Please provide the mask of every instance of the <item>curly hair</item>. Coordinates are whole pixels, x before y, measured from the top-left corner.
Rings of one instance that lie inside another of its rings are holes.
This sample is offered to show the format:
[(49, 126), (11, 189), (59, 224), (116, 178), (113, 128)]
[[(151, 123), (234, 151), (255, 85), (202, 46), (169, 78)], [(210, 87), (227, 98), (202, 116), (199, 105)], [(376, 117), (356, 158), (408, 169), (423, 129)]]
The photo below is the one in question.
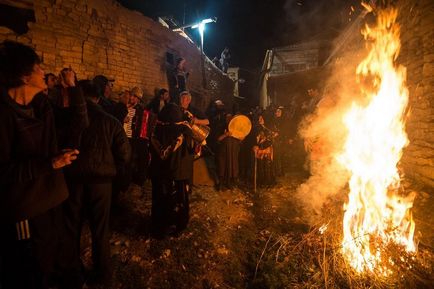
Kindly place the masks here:
[(29, 76), (33, 71), (35, 63), (40, 65), (41, 61), (34, 49), (26, 45), (16, 42), (7, 40), (0, 44), (0, 86), (7, 89), (18, 87), (24, 84), (22, 78), (25, 76)]

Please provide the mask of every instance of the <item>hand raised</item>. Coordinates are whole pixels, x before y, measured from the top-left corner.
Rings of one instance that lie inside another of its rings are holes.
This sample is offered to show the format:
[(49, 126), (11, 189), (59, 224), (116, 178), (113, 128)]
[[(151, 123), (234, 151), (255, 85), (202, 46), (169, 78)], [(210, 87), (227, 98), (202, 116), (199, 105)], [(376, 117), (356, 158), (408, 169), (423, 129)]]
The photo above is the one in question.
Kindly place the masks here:
[(75, 72), (70, 68), (61, 73), (60, 76), (60, 80), (63, 87), (74, 87), (75, 85)]

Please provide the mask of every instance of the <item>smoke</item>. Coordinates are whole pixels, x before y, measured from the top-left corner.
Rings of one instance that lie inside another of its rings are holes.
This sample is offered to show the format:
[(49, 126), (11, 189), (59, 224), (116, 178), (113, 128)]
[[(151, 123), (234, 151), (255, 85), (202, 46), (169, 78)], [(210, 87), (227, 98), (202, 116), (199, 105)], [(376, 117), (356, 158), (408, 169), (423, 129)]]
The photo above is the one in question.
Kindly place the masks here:
[(361, 54), (357, 52), (351, 52), (343, 56), (338, 62), (333, 65), (331, 75), (319, 97), (320, 102), (311, 101), (312, 105), (312, 113), (306, 116), (299, 127), (299, 134), (303, 140), (308, 156), (306, 165), (309, 168), (311, 175), (307, 181), (298, 187), (297, 192), (297, 196), (304, 205), (309, 221), (315, 222), (316, 216), (319, 216), (322, 208), (325, 202), (332, 198), (343, 198), (348, 192), (347, 185), (350, 175), (339, 162), (336, 156), (342, 151), (346, 138), (347, 131), (343, 123), (343, 118), (345, 114), (349, 109), (352, 103), (360, 97), (360, 90), (356, 80), (356, 68), (361, 59)]
[(326, 1), (300, 0), (286, 0), (283, 6), (283, 9), (285, 13), (285, 22), (283, 27), (287, 27), (283, 34), (284, 39), (307, 39), (321, 34), (334, 33), (347, 23), (349, 17), (348, 13), (353, 2), (357, 2), (352, 0), (330, 0)]

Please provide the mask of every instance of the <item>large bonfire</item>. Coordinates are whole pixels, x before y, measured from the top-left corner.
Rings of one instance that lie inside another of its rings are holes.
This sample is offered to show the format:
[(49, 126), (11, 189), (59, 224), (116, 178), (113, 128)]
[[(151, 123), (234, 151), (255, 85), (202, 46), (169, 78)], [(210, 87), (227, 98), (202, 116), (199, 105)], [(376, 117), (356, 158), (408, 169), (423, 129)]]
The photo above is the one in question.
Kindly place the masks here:
[(390, 271), (392, 261), (387, 259), (381, 249), (391, 243), (403, 246), (407, 252), (416, 252), (416, 246), (413, 237), (415, 227), (411, 212), (414, 195), (404, 197), (400, 195), (400, 176), (397, 166), (402, 154), (402, 150), (409, 143), (405, 130), (405, 119), (408, 100), (408, 91), (405, 86), (406, 72), (404, 67), (395, 63), (400, 49), (400, 28), (396, 22), (397, 10), (390, 8), (378, 11), (375, 26), (366, 25), (362, 32), (368, 44), (369, 52), (367, 56), (357, 67), (357, 74), (363, 95), (363, 102), (353, 103), (350, 110), (345, 114), (343, 120), (348, 131), (348, 136), (345, 143), (343, 152), (338, 156), (339, 161), (351, 174), (349, 185), (350, 191), (348, 201), (344, 207), (342, 253), (352, 267), (358, 272), (369, 271), (387, 275)]

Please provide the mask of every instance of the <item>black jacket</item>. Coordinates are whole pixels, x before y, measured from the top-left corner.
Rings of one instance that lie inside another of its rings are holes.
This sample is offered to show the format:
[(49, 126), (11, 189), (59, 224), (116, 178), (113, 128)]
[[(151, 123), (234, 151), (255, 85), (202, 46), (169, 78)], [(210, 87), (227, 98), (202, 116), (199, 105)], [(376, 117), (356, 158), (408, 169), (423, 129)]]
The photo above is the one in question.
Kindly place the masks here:
[(120, 123), (115, 118), (104, 111), (98, 104), (88, 101), (87, 106), (89, 125), (83, 132), (81, 142), (80, 153), (77, 159), (71, 166), (67, 168), (66, 172), (68, 176), (77, 179), (88, 182), (109, 182), (118, 172), (122, 173), (130, 159), (131, 151), (127, 137)]
[(151, 153), (150, 176), (153, 178), (179, 180), (191, 180), (193, 176), (194, 147), (191, 136), (191, 131), (182, 125), (178, 125), (175, 123), (182, 121), (183, 113), (180, 107), (172, 103), (165, 106), (159, 115), (160, 122), (156, 125), (154, 133), (151, 139), (150, 149)]
[(86, 104), (82, 91), (80, 87), (71, 87), (66, 89), (69, 96), (69, 107), (63, 107), (62, 87), (58, 86), (53, 89), (49, 90), (49, 98), (51, 102), (55, 119), (55, 123), (59, 149), (75, 149), (79, 147), (82, 132), (89, 124), (87, 113)]
[(123, 123), (126, 116), (127, 116), (128, 112), (127, 106), (123, 103), (114, 101), (105, 97), (100, 97), (98, 103), (103, 109), (106, 112), (114, 117), (121, 123)]
[[(31, 218), (39, 215), (58, 205), (67, 198), (68, 194), (62, 171), (52, 169), (51, 158), (57, 153), (57, 143), (52, 110), (46, 96), (42, 94), (37, 95), (30, 104), (24, 107), (19, 105), (8, 96), (6, 91), (2, 91), (0, 98), (0, 138), (1, 142), (0, 149), (0, 222), (9, 223)], [(33, 109), (33, 114), (25, 113)]]

